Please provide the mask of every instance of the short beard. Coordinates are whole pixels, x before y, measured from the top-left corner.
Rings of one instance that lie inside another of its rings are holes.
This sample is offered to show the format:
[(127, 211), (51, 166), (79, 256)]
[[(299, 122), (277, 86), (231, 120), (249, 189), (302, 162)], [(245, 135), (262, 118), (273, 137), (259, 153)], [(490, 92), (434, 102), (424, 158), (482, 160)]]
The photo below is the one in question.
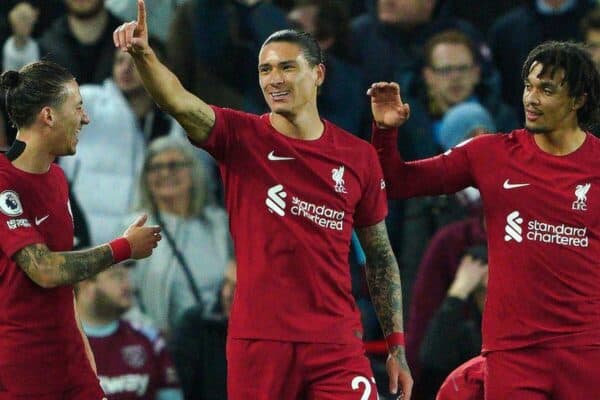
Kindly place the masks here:
[(105, 8), (103, 2), (101, 2), (103, 1), (99, 2), (97, 6), (89, 10), (85, 11), (76, 11), (72, 9), (68, 9), (68, 14), (80, 20), (88, 20), (93, 18), (100, 14)]
[(525, 124), (525, 128), (530, 132), (534, 134), (545, 134), (550, 132), (552, 131), (548, 128), (544, 127), (531, 128), (526, 125), (528, 124)]
[(101, 291), (96, 290), (95, 296), (94, 309), (95, 315), (103, 319), (110, 320), (116, 320), (120, 318), (122, 314), (126, 312), (130, 308), (118, 305)]

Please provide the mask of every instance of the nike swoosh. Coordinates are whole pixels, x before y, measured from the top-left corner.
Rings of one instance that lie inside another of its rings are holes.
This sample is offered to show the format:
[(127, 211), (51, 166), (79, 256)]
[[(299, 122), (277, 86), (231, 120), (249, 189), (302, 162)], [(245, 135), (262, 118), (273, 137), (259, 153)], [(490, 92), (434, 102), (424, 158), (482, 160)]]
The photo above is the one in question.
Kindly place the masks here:
[(268, 155), (268, 159), (272, 161), (292, 160), (296, 159), (292, 157), (284, 157), (276, 156), (274, 153), (274, 151), (271, 151)]
[(503, 188), (508, 190), (512, 189), (517, 188), (528, 186), (530, 185), (529, 183), (515, 184), (513, 184), (509, 183), (509, 179), (506, 179), (503, 184)]
[(35, 225), (38, 226), (46, 220), (49, 216), (50, 215), (47, 215), (39, 219), (36, 216), (35, 219)]

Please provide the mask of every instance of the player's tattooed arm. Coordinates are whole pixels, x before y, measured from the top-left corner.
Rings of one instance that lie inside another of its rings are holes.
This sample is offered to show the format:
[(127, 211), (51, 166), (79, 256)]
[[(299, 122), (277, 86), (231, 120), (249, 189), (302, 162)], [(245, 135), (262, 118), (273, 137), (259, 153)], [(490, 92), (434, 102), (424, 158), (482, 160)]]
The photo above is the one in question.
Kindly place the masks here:
[(36, 283), (45, 288), (50, 288), (65, 285), (71, 285), (88, 278), (107, 268), (113, 264), (113, 257), (110, 247), (106, 244), (82, 251), (60, 252), (53, 252), (44, 244), (33, 244), (25, 247), (16, 253), (13, 257), (15, 261), (24, 272)]
[(379, 318), (384, 335), (402, 331), (403, 327), (402, 306), (402, 295), (399, 268), (388, 238), (385, 222), (383, 221), (372, 226), (356, 229), (357, 233), (366, 256), (366, 276), (372, 301)]

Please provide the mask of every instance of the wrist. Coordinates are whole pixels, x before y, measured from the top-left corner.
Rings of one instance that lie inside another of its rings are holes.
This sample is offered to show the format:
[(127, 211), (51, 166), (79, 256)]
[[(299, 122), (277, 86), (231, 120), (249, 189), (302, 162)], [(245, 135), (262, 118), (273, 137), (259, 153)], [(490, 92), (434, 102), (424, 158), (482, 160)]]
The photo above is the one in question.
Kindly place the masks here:
[(388, 349), (391, 353), (394, 348), (401, 347), (403, 348), (405, 345), (405, 337), (403, 332), (392, 332), (391, 334), (387, 335), (385, 339), (388, 347)]
[(131, 246), (128, 240), (124, 237), (120, 237), (113, 240), (108, 243), (108, 245), (111, 250), (114, 264), (116, 264), (131, 258), (132, 251)]

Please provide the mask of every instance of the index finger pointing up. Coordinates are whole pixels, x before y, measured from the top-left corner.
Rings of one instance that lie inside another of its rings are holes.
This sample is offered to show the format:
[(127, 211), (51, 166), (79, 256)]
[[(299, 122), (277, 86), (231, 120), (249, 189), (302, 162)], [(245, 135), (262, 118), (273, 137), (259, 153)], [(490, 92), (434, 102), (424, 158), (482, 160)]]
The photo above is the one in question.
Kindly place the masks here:
[(139, 0), (137, 1), (138, 9), (137, 22), (139, 27), (146, 27), (146, 13), (144, 0)]

